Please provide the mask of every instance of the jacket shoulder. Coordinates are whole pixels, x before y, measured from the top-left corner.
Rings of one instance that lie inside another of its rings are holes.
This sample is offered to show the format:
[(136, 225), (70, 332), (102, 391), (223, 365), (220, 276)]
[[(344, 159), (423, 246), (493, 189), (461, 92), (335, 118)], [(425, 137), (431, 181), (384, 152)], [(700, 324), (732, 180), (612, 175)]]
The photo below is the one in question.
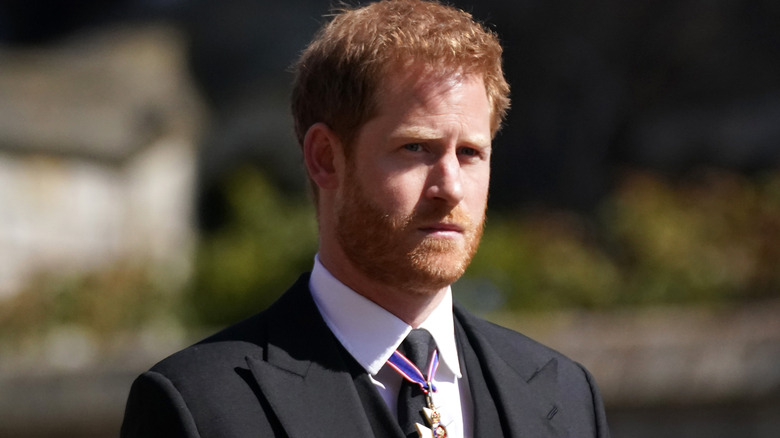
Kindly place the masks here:
[(274, 436), (280, 434), (280, 426), (264, 397), (248, 363), (248, 358), (263, 358), (268, 348), (270, 328), (289, 318), (308, 294), (308, 278), (305, 274), (274, 304), (266, 310), (222, 330), (213, 335), (162, 360), (136, 379), (129, 393), (122, 430), (122, 438), (149, 437)]
[(226, 368), (229, 364), (246, 366), (245, 358), (249, 356), (262, 355), (267, 333), (266, 317), (262, 312), (243, 321), (228, 327), (163, 359), (152, 367), (150, 371), (162, 374), (170, 378), (191, 373), (198, 375), (219, 370), (232, 371), (232, 367)]
[(308, 274), (303, 274), (278, 300), (267, 309), (221, 330), (200, 341), (173, 354), (153, 366), (150, 370), (170, 377), (187, 373), (204, 373), (211, 370), (221, 370), (232, 375), (236, 366), (246, 367), (246, 357), (262, 357), (266, 348), (271, 327), (283, 325), (308, 294)]

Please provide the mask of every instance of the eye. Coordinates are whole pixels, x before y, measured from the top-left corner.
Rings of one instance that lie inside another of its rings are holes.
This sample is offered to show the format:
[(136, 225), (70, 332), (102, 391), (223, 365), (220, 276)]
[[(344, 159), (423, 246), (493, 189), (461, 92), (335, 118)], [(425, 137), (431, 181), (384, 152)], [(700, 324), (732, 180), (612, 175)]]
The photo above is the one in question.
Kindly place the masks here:
[(403, 146), (404, 149), (413, 152), (418, 152), (423, 150), (423, 148), (422, 144), (418, 143), (411, 143)]
[(479, 151), (473, 148), (468, 147), (464, 147), (460, 149), (460, 154), (471, 157), (479, 155)]

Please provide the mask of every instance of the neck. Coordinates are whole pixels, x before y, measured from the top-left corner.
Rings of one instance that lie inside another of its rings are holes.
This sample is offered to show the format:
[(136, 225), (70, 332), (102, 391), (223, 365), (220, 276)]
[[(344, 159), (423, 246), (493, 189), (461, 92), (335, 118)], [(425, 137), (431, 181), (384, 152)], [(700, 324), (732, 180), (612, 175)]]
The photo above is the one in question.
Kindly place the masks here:
[(413, 290), (395, 285), (376, 281), (350, 264), (336, 263), (328, 255), (321, 252), (319, 255), (320, 261), (327, 270), (336, 278), (350, 288), (394, 315), (414, 328), (418, 327), (433, 311), (442, 302), (450, 287), (438, 288), (417, 288)]

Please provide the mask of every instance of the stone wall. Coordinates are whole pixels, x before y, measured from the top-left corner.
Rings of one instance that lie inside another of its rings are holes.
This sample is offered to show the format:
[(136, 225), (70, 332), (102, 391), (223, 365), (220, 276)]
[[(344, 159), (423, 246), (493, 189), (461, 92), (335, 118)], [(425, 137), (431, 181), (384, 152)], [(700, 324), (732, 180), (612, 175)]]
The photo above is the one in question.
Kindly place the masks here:
[(18, 293), (30, 278), (42, 272), (84, 273), (121, 261), (167, 267), (171, 278), (186, 277), (192, 248), (192, 211), (196, 156), (196, 141), (204, 113), (187, 74), (184, 44), (179, 34), (168, 27), (148, 25), (141, 27), (103, 28), (47, 46), (0, 48), (0, 228), (0, 298)]

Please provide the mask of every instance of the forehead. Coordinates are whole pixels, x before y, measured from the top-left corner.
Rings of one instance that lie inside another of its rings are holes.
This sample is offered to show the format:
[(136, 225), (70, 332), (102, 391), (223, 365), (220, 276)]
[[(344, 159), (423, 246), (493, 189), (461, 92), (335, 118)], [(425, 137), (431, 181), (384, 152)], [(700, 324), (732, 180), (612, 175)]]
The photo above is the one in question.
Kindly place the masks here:
[(411, 116), (420, 111), (430, 115), (428, 110), (441, 111), (454, 110), (462, 112), (469, 118), (490, 118), (492, 111), (482, 76), (477, 74), (467, 74), (442, 68), (437, 69), (427, 65), (414, 64), (388, 69), (376, 93), (376, 104), (375, 117), (392, 117), (392, 114)]
[(443, 94), (460, 85), (471, 80), (478, 80), (484, 84), (480, 75), (467, 73), (444, 66), (438, 66), (417, 62), (391, 64), (384, 72), (377, 91), (377, 102), (390, 100), (394, 97), (413, 95), (418, 98), (432, 97)]

